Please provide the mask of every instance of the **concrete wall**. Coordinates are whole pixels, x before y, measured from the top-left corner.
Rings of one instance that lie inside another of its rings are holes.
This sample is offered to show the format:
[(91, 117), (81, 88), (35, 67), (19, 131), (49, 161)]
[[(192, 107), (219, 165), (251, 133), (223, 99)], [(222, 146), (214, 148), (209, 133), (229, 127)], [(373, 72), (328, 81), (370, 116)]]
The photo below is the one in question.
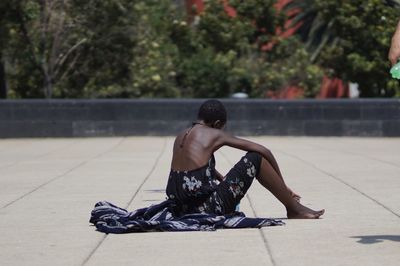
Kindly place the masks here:
[[(173, 135), (178, 131), (187, 126), (195, 119), (198, 107), (204, 100), (180, 99), (131, 100), (117, 99), (109, 100), (6, 100), (0, 101), (0, 137), (83, 137), (90, 136)], [(238, 135), (282, 135), (305, 136), (400, 136), (400, 99), (326, 100), (235, 100), (222, 100), (228, 109), (228, 121), (227, 130)]]

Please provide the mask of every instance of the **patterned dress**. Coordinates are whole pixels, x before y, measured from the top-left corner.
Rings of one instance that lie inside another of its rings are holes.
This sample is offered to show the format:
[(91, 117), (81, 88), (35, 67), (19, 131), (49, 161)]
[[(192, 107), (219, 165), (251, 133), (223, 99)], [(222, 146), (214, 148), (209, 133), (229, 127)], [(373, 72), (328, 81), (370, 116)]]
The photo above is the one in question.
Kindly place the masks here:
[(226, 176), (224, 181), (220, 182), (217, 180), (215, 172), (215, 159), (212, 155), (207, 165), (195, 170), (187, 171), (179, 171), (171, 170), (169, 177), (166, 191), (168, 198), (175, 203), (173, 211), (176, 215), (180, 215), (190, 213), (211, 213), (219, 215), (229, 214), (234, 212), (236, 206), (244, 196), (255, 177), (257, 177), (262, 157), (259, 153), (249, 152), (230, 170)]

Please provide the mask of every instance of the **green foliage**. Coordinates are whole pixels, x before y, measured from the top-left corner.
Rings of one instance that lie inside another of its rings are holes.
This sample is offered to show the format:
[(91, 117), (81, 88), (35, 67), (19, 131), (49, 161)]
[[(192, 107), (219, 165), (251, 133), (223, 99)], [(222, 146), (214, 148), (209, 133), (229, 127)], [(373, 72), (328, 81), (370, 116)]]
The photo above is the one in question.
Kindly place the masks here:
[[(59, 87), (63, 97), (105, 97), (122, 96), (117, 93), (120, 88), (130, 85), (130, 64), (134, 57), (132, 48), (135, 44), (135, 26), (137, 19), (133, 11), (134, 6), (132, 2), (127, 0), (81, 1), (74, 0), (72, 6), (71, 13), (74, 17), (79, 30), (76, 34), (82, 37), (85, 42), (80, 46), (77, 58), (76, 63), (69, 73), (67, 79)], [(109, 95), (103, 92), (108, 91)]]
[[(400, 95), (399, 83), (389, 77), (386, 55), (398, 16), (398, 1), (357, 0), (353, 1), (313, 0), (293, 0), (284, 10), (302, 10), (292, 16), (293, 24), (302, 21), (298, 36), (283, 38), (278, 34), (284, 27), (287, 18), (285, 13), (275, 9), (276, 0), (228, 0), (229, 5), (236, 10), (236, 16), (232, 17), (227, 14), (221, 1), (217, 0), (204, 1), (206, 10), (190, 18), (185, 14), (185, 10), (167, 0), (90, 0), (86, 1), (70, 0), (39, 1), (35, 0), (12, 0), (0, 2), (0, 67), (5, 66), (9, 97), (22, 98), (54, 97), (58, 98), (71, 97), (99, 98), (122, 97), (226, 97), (236, 92), (246, 92), (252, 97), (265, 97), (267, 91), (274, 91), (293, 85), (303, 88), (307, 97), (313, 97), (318, 93), (323, 73), (360, 84), (362, 96), (388, 96)], [(0, 76), (0, 84), (4, 84), (4, 77)]]
[(400, 94), (400, 87), (398, 82), (394, 82), (389, 75), (389, 64), (387, 58), (387, 52), (390, 45), (390, 41), (399, 17), (399, 5), (394, 1), (358, 0), (353, 1), (321, 0), (295, 0), (286, 8), (291, 9), (300, 8), (302, 11), (294, 16), (294, 23), (304, 20), (304, 24), (300, 27), (299, 33), (303, 38), (308, 49), (312, 54), (311, 60), (319, 63), (330, 75), (338, 77), (344, 80), (359, 83), (362, 97), (390, 97), (396, 94)]
[(105, 1), (93, 1), (87, 1), (84, 5), (77, 5), (77, 12), (81, 17), (85, 37), (89, 36), (88, 40), (83, 47), (84, 48), (82, 64), (77, 67), (74, 75), (78, 78), (72, 79), (70, 87), (84, 88), (83, 96), (94, 98), (131, 97), (178, 97), (180, 93), (175, 84), (175, 62), (177, 58), (176, 48), (169, 39), (168, 34), (173, 18), (178, 15), (177, 9), (166, 0), (158, 1), (117, 1), (113, 0)]
[(178, 15), (178, 11), (176, 6), (170, 4), (170, 1), (143, 1), (135, 4), (135, 10), (140, 17), (138, 25), (136, 27), (136, 45), (133, 49), (134, 58), (131, 64), (130, 70), (132, 74), (131, 86), (126, 90), (130, 97), (176, 97), (180, 96), (180, 92), (176, 86), (175, 80), (176, 72), (176, 61), (178, 56), (178, 52), (176, 46), (171, 41), (168, 35), (172, 27), (172, 22)]
[(0, 43), (1, 61), (6, 66), (12, 64), (13, 68), (5, 74), (10, 88), (14, 88), (9, 92), (9, 96), (30, 97), (39, 97), (41, 94), (40, 87), (38, 88), (37, 84), (42, 84), (43, 80), (40, 69), (37, 68), (37, 61), (26, 44), (26, 35), (24, 35), (24, 28), (19, 21), (25, 21), (28, 23), (35, 17), (38, 12), (33, 6), (27, 7), (26, 14), (21, 12), (20, 12), (23, 2), (14, 0), (15, 1), (2, 1), (0, 4), (0, 11), (2, 15), (0, 18)]
[[(246, 1), (233, 1), (229, 2), (237, 10), (237, 17), (229, 17), (219, 1), (207, 1), (205, 5), (205, 11), (198, 16), (191, 27), (183, 27), (176, 23), (171, 36), (180, 53), (180, 61), (177, 78), (178, 85), (181, 89), (183, 96), (194, 97), (226, 97), (235, 92), (245, 92), (254, 97), (265, 97), (266, 90), (278, 90), (290, 84), (298, 85), (305, 89), (307, 97), (314, 96), (320, 84), (322, 73), (316, 65), (309, 65), (307, 53), (295, 37), (283, 40), (276, 36), (276, 28), (283, 27), (285, 17), (274, 8), (275, 1), (262, 1), (258, 0)], [(269, 51), (263, 53), (263, 46), (274, 43)]]
[(50, 97), (79, 97), (91, 95), (91, 88), (97, 88), (110, 85), (120, 86), (126, 84), (132, 55), (131, 48), (133, 44), (133, 33), (129, 34), (130, 25), (135, 22), (129, 11), (131, 1), (65, 1), (61, 0), (49, 1), (38, 1), (26, 0), (24, 1), (9, 1), (4, 8), (10, 15), (4, 18), (7, 34), (3, 35), (9, 45), (2, 47), (2, 56), (6, 63), (7, 71), (7, 78), (10, 89), (10, 96), (26, 98)]
[(291, 38), (280, 41), (275, 48), (275, 54), (268, 54), (267, 66), (265, 78), (263, 84), (278, 91), (279, 89), (289, 85), (295, 85), (304, 89), (304, 97), (315, 97), (320, 89), (320, 85), (323, 75), (323, 70), (318, 65), (312, 64), (308, 61), (310, 56), (300, 41), (294, 38)]
[(189, 58), (183, 58), (183, 59), (180, 65), (180, 69), (178, 73), (178, 81), (183, 89), (183, 96), (190, 97), (210, 98), (217, 97), (224, 97), (229, 96), (229, 85), (227, 81), (230, 65), (229, 59), (226, 54), (222, 53), (217, 54), (210, 48), (205, 48), (199, 50)]

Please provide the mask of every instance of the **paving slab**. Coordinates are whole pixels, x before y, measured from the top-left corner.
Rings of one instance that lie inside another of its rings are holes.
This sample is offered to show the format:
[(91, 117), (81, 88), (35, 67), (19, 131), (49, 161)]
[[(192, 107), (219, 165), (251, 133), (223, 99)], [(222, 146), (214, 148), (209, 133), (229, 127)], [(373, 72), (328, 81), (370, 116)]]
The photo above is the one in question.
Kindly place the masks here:
[[(94, 203), (100, 200), (107, 200), (131, 210), (159, 202), (165, 199), (165, 188), (172, 155), (173, 137), (120, 137), (115, 138), (35, 139), (1, 139), (0, 145), (0, 265), (275, 265), (398, 265), (400, 255), (400, 138), (338, 138), (310, 137), (258, 137), (248, 138), (269, 147), (276, 156), (288, 185), (301, 195), (304, 205), (317, 209), (326, 208), (326, 214), (319, 220), (285, 220), (286, 225), (259, 229), (219, 230), (215, 232), (144, 233), (117, 235), (106, 235), (98, 232), (87, 222)], [(273, 196), (255, 181), (240, 205), (241, 210), (249, 216), (285, 218), (284, 208)], [(216, 155), (218, 170), (225, 174), (244, 152), (223, 147)]]

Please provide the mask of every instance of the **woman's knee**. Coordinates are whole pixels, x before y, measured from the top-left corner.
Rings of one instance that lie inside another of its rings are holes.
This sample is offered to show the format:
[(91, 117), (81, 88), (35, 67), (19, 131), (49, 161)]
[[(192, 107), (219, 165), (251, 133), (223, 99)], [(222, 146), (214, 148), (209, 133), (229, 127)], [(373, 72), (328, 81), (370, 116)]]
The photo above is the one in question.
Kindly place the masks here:
[(243, 158), (244, 161), (248, 167), (251, 167), (251, 170), (254, 171), (255, 176), (253, 177), (258, 177), (261, 165), (262, 158), (263, 158), (261, 154), (260, 153), (251, 151), (252, 152), (247, 152), (245, 156)]
[(252, 159), (256, 160), (260, 160), (261, 162), (262, 156), (259, 152), (250, 151), (248, 152), (247, 152), (245, 156)]
[(247, 184), (245, 185), (249, 187), (254, 178), (258, 178), (260, 170), (262, 158), (262, 154), (255, 152), (249, 152), (243, 156), (227, 174), (225, 180), (231, 182), (238, 182), (238, 180), (244, 181)]

